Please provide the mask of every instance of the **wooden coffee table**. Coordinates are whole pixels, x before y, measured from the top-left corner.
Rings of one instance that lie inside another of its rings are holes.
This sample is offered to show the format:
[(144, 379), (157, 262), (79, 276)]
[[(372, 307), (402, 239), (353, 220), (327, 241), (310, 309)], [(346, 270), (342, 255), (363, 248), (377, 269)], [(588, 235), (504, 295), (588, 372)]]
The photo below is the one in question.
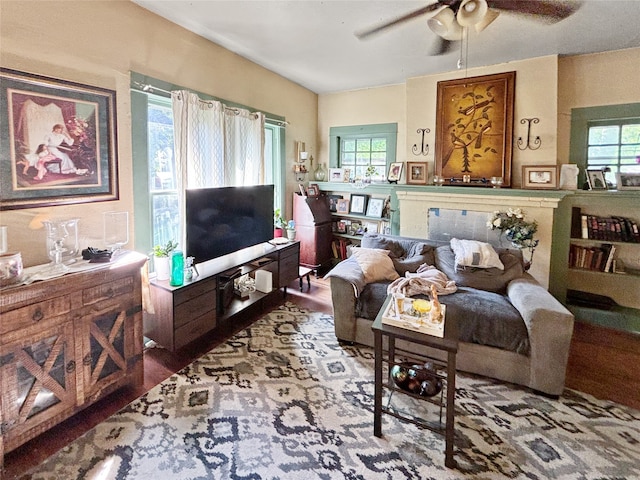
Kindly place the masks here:
[[(372, 326), (374, 337), (375, 371), (374, 416), (374, 436), (382, 437), (382, 412), (444, 435), (445, 439), (445, 465), (450, 468), (456, 468), (454, 456), (454, 408), (456, 365), (456, 357), (458, 346), (458, 331), (456, 322), (450, 319), (445, 320), (444, 338), (442, 338), (408, 329), (389, 325), (382, 323), (382, 317), (391, 299), (389, 295)], [(427, 361), (433, 362), (437, 367), (438, 372), (442, 371), (447, 373), (442, 375), (443, 389), (446, 394), (446, 401), (439, 395), (432, 397), (421, 397), (400, 389), (395, 385), (389, 373), (391, 367), (397, 363), (396, 356), (423, 363)], [(383, 405), (383, 389), (391, 390), (390, 394), (398, 392), (431, 402), (446, 410), (446, 421), (443, 427), (441, 416), (438, 422), (432, 422), (404, 414)], [(446, 352), (446, 360), (440, 360), (424, 355), (396, 349), (396, 340), (403, 340), (410, 343), (429, 347)], [(387, 379), (383, 382), (384, 362), (383, 337), (388, 339), (387, 359)]]

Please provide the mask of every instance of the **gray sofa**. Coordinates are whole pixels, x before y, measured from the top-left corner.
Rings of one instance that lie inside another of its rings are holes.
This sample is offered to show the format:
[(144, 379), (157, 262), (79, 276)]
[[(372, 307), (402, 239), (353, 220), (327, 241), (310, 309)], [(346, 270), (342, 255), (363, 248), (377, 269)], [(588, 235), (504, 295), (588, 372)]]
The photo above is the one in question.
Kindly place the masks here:
[[(459, 323), (460, 339), (457, 361), (457, 369), (530, 387), (535, 391), (551, 396), (558, 396), (563, 392), (567, 362), (573, 328), (574, 316), (531, 276), (525, 271), (520, 250), (495, 248), (505, 269), (457, 267), (455, 255), (449, 243), (366, 233), (361, 242), (362, 249), (379, 249), (388, 251), (395, 270), (400, 277), (405, 277), (407, 272), (414, 272), (423, 264), (432, 265), (456, 282), (457, 292), (439, 296), (441, 303), (447, 305), (447, 321), (454, 319)], [(393, 278), (379, 279), (365, 275), (354, 255), (335, 266), (329, 273), (336, 335), (339, 340), (373, 346), (373, 337), (371, 326), (387, 295), (387, 288)], [(431, 351), (425, 353), (442, 358), (441, 352)]]

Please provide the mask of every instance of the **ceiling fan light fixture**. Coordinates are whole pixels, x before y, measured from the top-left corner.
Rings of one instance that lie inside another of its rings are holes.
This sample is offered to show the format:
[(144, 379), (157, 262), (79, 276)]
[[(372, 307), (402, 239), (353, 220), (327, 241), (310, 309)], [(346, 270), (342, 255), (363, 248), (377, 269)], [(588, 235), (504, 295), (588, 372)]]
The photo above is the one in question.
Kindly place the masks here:
[(462, 39), (462, 27), (456, 22), (455, 13), (448, 7), (441, 10), (435, 15), (427, 20), (427, 23), (429, 27), (434, 33), (447, 40), (455, 41)]
[(483, 20), (489, 10), (486, 0), (463, 0), (461, 3), (457, 13), (457, 22), (463, 27), (469, 27), (477, 24)]
[(487, 13), (481, 21), (475, 24), (475, 29), (477, 33), (481, 32), (497, 18), (500, 14), (500, 12), (494, 9), (488, 9)]

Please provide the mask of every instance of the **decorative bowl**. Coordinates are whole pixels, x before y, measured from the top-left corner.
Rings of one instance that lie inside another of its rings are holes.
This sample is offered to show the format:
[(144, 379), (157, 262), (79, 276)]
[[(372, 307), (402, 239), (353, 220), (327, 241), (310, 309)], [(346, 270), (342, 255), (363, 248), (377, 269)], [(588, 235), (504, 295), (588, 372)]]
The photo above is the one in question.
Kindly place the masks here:
[(0, 287), (2, 287), (16, 284), (22, 282), (23, 266), (20, 252), (15, 253), (5, 253), (0, 255)]

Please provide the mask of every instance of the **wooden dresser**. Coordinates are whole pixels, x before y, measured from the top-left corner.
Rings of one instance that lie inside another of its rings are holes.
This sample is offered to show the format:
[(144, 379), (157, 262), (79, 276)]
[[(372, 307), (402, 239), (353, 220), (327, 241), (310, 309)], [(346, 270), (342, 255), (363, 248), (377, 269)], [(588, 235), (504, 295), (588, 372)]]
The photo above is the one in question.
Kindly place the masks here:
[(143, 352), (141, 268), (148, 259), (143, 255), (133, 252), (122, 252), (111, 264), (96, 264), (94, 268), (31, 284), (9, 288), (0, 292), (0, 405), (2, 437), (0, 447), (0, 455), (15, 448), (62, 421), (109, 393), (127, 384), (139, 384), (143, 382)]

